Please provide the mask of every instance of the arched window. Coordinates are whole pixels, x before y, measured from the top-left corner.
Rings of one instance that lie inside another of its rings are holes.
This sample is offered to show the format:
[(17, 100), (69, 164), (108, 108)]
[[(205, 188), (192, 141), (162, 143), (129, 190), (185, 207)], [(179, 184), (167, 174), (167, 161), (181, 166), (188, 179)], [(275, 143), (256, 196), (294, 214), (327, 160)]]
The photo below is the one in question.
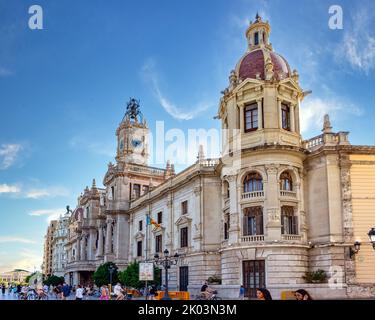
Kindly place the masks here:
[(263, 190), (263, 186), (262, 177), (259, 173), (255, 172), (250, 172), (245, 178), (243, 184), (243, 191), (244, 193), (256, 191), (261, 191)]
[(283, 172), (280, 177), (280, 189), (284, 191), (293, 191), (293, 183), (292, 178), (289, 172), (285, 171), (287, 172)]
[(243, 235), (245, 236), (256, 235), (263, 235), (263, 209), (260, 205), (255, 207), (244, 208), (243, 229)]

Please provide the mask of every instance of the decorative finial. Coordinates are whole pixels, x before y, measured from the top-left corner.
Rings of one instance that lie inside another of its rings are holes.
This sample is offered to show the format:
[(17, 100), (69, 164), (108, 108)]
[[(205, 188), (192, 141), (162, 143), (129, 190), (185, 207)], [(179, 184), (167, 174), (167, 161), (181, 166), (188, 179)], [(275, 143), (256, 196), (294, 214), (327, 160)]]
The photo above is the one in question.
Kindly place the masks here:
[(256, 22), (262, 21), (261, 20), (261, 16), (260, 18), (258, 11), (255, 18)]
[(129, 119), (135, 122), (139, 122), (142, 123), (143, 121), (143, 116), (140, 110), (140, 101), (135, 99), (136, 98), (130, 98), (129, 102), (127, 103), (126, 112), (124, 117), (127, 121)]
[(94, 178), (92, 184), (92, 189), (96, 189), (96, 181)]
[(332, 131), (332, 127), (330, 121), (329, 116), (330, 115), (326, 114), (324, 116), (324, 122), (322, 132), (325, 133), (331, 133)]

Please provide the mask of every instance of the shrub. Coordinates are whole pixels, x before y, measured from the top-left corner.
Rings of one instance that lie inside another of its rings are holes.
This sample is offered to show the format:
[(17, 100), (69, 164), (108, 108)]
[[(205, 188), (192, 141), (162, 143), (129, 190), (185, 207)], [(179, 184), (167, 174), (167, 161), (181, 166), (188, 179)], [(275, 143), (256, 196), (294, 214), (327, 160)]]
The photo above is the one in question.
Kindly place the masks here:
[(95, 284), (99, 287), (103, 286), (101, 285), (106, 285), (110, 283), (110, 276), (109, 267), (111, 266), (115, 269), (113, 273), (112, 274), (112, 281), (111, 285), (118, 282), (118, 269), (117, 265), (112, 262), (108, 262), (99, 266), (95, 272), (94, 271), (93, 277)]
[[(118, 278), (119, 276), (119, 281), (124, 285), (138, 289), (145, 287), (145, 281), (139, 281), (139, 264), (137, 261), (133, 261), (135, 262), (130, 263), (124, 271), (120, 272), (119, 273)], [(148, 285), (159, 285), (160, 283), (160, 273), (159, 268), (154, 267), (154, 281), (148, 281)]]
[(307, 272), (306, 271), (305, 276), (301, 277), (308, 283), (322, 283), (326, 282), (327, 278), (327, 275), (325, 271), (321, 269), (317, 269), (319, 270), (311, 272)]

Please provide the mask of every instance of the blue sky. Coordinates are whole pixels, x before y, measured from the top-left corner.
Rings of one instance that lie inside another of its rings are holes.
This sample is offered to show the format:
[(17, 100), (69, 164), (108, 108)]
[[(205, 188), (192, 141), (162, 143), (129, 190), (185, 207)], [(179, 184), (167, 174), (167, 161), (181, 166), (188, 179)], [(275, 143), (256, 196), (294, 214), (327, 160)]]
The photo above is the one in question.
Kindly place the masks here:
[[(350, 131), (351, 144), (374, 144), (375, 133), (372, 129), (375, 118), (374, 106), (375, 96), (375, 6), (373, 1), (252, 1), (248, 0), (166, 1), (118, 1), (90, 0), (39, 1), (0, 0), (0, 271), (20, 267), (31, 269), (40, 267), (44, 236), (48, 220), (64, 211), (65, 205), (75, 206), (77, 197), (86, 185), (90, 185), (94, 177), (100, 186), (108, 163), (113, 160), (116, 146), (115, 131), (123, 116), (127, 100), (131, 97), (140, 98), (142, 111), (153, 131), (156, 121), (164, 121), (165, 130), (179, 128), (183, 130), (203, 128), (219, 128), (219, 122), (214, 120), (221, 91), (228, 85), (228, 75), (246, 49), (245, 29), (257, 12), (270, 21), (272, 30), (270, 38), (276, 52), (282, 54), (299, 73), (301, 87), (314, 92), (303, 102), (301, 113), (304, 139), (320, 134), (323, 113), (329, 112), (334, 130)], [(44, 30), (30, 30), (28, 26), (28, 8), (35, 3), (43, 7)], [(328, 26), (328, 8), (334, 4), (342, 5), (344, 14), (342, 30), (331, 30)]]

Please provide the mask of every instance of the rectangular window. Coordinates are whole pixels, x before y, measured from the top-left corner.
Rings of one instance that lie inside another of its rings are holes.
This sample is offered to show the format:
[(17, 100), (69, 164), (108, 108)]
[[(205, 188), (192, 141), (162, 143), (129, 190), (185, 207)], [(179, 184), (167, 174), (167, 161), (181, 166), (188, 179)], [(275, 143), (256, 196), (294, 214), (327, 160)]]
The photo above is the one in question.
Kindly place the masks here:
[(115, 200), (115, 193), (114, 186), (111, 186), (111, 190), (112, 200)]
[(182, 210), (182, 214), (187, 214), (188, 212), (188, 201), (186, 200), (187, 201), (183, 201), (181, 204)]
[(243, 233), (243, 235), (246, 236), (259, 235), (263, 235), (263, 209), (260, 205), (255, 207), (244, 208)]
[(140, 185), (138, 184), (134, 184), (133, 187), (133, 198), (136, 199), (140, 197)]
[(162, 235), (159, 235), (155, 237), (155, 253), (159, 253), (162, 252)]
[(245, 106), (244, 113), (245, 128), (245, 132), (253, 131), (258, 129), (258, 105), (255, 103), (252, 104), (247, 106)]
[(180, 229), (180, 240), (181, 248), (188, 247), (188, 227), (185, 227)]
[(282, 120), (282, 128), (286, 130), (290, 131), (290, 108), (289, 106), (285, 104), (281, 104)]
[(137, 256), (140, 257), (142, 256), (142, 241), (138, 241), (137, 244)]
[(259, 43), (259, 33), (257, 32), (255, 32), (254, 37), (254, 45), (258, 45)]
[(160, 224), (162, 223), (162, 212), (158, 212), (157, 215), (157, 223)]
[(139, 222), (139, 231), (142, 231), (143, 227), (143, 222), (141, 219)]
[(145, 185), (144, 184), (143, 189), (144, 194), (148, 193), (149, 191), (149, 186)]
[(282, 234), (292, 234), (297, 235), (298, 233), (298, 217), (294, 215), (294, 207), (290, 206), (282, 206), (281, 208), (281, 212)]

